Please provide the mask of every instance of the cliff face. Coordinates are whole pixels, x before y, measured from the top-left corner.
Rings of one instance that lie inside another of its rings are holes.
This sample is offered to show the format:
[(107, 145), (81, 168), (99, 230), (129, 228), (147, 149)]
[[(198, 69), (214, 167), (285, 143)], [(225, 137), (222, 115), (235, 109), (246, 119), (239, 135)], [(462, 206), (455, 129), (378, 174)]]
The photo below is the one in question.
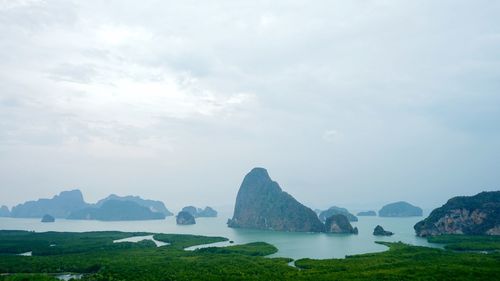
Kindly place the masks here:
[(483, 192), (474, 196), (466, 197), (455, 197), (451, 199), (443, 206), (432, 211), (429, 217), (413, 226), (418, 236), (429, 236), (445, 234), (491, 235), (500, 235), (500, 191)]
[(276, 182), (271, 180), (266, 170), (262, 168), (253, 168), (245, 177), (241, 185), (236, 199), (236, 203), (233, 218), (228, 221), (228, 226), (235, 228), (248, 228), (283, 231), (314, 232), (320, 232), (324, 231), (324, 226), (318, 218), (315, 212), (300, 203), (287, 193), (281, 190), (280, 186)]
[(380, 217), (405, 217), (422, 216), (424, 211), (420, 208), (403, 201), (399, 201), (401, 202), (397, 202), (385, 205), (378, 213)]

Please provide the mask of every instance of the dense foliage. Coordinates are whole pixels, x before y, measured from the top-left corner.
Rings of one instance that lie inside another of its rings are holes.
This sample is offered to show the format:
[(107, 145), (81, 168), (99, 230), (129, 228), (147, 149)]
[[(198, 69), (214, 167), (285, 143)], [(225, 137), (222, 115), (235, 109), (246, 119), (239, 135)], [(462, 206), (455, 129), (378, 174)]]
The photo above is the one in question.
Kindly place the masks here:
[[(293, 260), (285, 258), (270, 258), (264, 257), (277, 251), (274, 246), (261, 242), (218, 248), (213, 247), (190, 251), (183, 249), (195, 245), (224, 241), (226, 238), (171, 234), (155, 234), (154, 238), (171, 244), (157, 248), (152, 241), (144, 241), (137, 243), (112, 243), (113, 240), (145, 234), (141, 233), (106, 232), (71, 233), (37, 233), (22, 231), (0, 231), (0, 281), (37, 280), (55, 280), (54, 275), (66, 272), (84, 273), (83, 280), (248, 280), (496, 280), (500, 274), (500, 253), (483, 254), (467, 252), (459, 253), (454, 251), (412, 246), (401, 243), (382, 243), (390, 248), (387, 252), (350, 256), (345, 259), (332, 259), (324, 260), (302, 259), (295, 262), (295, 267), (288, 265)], [(33, 250), (33, 256), (18, 256), (11, 253), (20, 253), (28, 250)], [(439, 237), (440, 242), (457, 242), (456, 238)], [(55, 247), (61, 247), (60, 251), (48, 250)], [(474, 243), (474, 238), (467, 238), (470, 243)], [(500, 243), (495, 237), (492, 243)], [(52, 248), (49, 243), (57, 243)]]
[(482, 236), (464, 235), (441, 235), (437, 236), (431, 236), (427, 238), (429, 242), (436, 243), (441, 243), (446, 244), (445, 247), (447, 249), (459, 251), (500, 251), (500, 236), (494, 236), (486, 235)]

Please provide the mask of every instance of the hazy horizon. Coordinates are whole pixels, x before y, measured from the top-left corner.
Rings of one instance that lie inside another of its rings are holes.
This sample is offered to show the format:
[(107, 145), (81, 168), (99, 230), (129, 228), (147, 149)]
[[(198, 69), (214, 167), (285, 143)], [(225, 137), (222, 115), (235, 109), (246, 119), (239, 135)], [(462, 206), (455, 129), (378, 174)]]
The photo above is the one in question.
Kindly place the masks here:
[(500, 189), (500, 17), (500, 1), (334, 1), (212, 2), (178, 1), (64, 1), (25, 0), (21, 1), (0, 1), (0, 154), (0, 205), (12, 206), (30, 200), (49, 198), (64, 190), (81, 189), (86, 201), (92, 203), (112, 193), (164, 201), (168, 209), (175, 210), (187, 205), (232, 206), (244, 175), (257, 166), (267, 168), (272, 179), (300, 202), (313, 209), (335, 205), (355, 209), (378, 209), (384, 204), (396, 201), (406, 201), (426, 209), (439, 207), (452, 197)]

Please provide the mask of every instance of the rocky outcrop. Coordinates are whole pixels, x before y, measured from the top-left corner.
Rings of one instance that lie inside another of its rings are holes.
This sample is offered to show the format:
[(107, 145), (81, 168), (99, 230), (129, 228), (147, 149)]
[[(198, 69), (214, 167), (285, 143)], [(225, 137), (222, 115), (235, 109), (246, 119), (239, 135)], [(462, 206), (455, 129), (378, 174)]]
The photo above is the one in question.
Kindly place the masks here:
[(8, 207), (3, 205), (3, 206), (0, 207), (0, 217), (10, 217), (10, 211)]
[(335, 206), (333, 206), (328, 209), (324, 211), (321, 212), (318, 217), (323, 222), (325, 222), (327, 218), (334, 215), (341, 214), (345, 215), (350, 222), (357, 222), (358, 220), (358, 218), (354, 215), (350, 213), (347, 209)]
[(96, 207), (100, 207), (106, 202), (111, 200), (126, 201), (130, 201), (136, 203), (141, 206), (147, 207), (150, 211), (154, 212), (158, 212), (163, 214), (166, 216), (171, 216), (173, 215), (165, 206), (163, 202), (154, 200), (144, 199), (138, 196), (120, 196), (113, 194), (112, 194), (107, 197), (103, 199), (102, 199), (96, 203)]
[(148, 220), (165, 219), (165, 214), (158, 212), (153, 212), (148, 208), (131, 201), (111, 200), (105, 202), (99, 207), (90, 207), (72, 212), (67, 219), (88, 220), (115, 221), (142, 220)]
[(420, 208), (409, 203), (402, 201), (398, 202), (397, 202), (385, 205), (378, 213), (380, 217), (407, 217), (422, 216), (424, 211)]
[(228, 226), (235, 228), (247, 228), (282, 231), (313, 232), (320, 232), (324, 231), (324, 226), (318, 218), (314, 211), (300, 203), (290, 195), (282, 190), (278, 183), (272, 180), (266, 170), (262, 168), (254, 168), (245, 177), (241, 185), (237, 195), (233, 218), (228, 221)]
[(454, 197), (441, 207), (433, 210), (427, 218), (417, 223), (414, 228), (418, 236), (429, 236), (445, 234), (489, 235), (500, 235), (500, 191), (495, 191), (491, 192), (483, 192), (473, 196), (468, 196)]
[(179, 225), (191, 225), (196, 223), (195, 218), (192, 214), (186, 211), (183, 211), (179, 212), (176, 218), (176, 223)]
[(212, 208), (208, 206), (207, 206), (202, 210), (198, 209), (198, 217), (217, 217), (217, 211)]
[(85, 208), (90, 205), (84, 202), (83, 196), (80, 190), (73, 190), (71, 191), (64, 191), (50, 199), (40, 199), (36, 201), (29, 201), (14, 207), (11, 212), (11, 217), (26, 218), (40, 218), (46, 214), (50, 214), (57, 218), (66, 218), (71, 212)]
[(377, 216), (377, 213), (375, 211), (371, 210), (369, 211), (365, 211), (359, 212), (358, 211), (357, 216)]
[(217, 217), (217, 211), (210, 207), (208, 206), (204, 208), (206, 209), (197, 208), (194, 206), (187, 206), (182, 209), (182, 211), (188, 212), (196, 218), (199, 217)]
[(373, 233), (373, 235), (378, 236), (392, 236), (394, 234), (393, 232), (384, 230), (383, 226), (377, 225), (374, 230)]
[(52, 216), (47, 214), (42, 217), (41, 222), (46, 223), (55, 222), (55, 218)]
[(325, 222), (325, 231), (329, 233), (339, 233), (354, 234), (358, 234), (358, 230), (356, 226), (353, 228), (348, 219), (344, 214), (337, 214), (327, 218)]

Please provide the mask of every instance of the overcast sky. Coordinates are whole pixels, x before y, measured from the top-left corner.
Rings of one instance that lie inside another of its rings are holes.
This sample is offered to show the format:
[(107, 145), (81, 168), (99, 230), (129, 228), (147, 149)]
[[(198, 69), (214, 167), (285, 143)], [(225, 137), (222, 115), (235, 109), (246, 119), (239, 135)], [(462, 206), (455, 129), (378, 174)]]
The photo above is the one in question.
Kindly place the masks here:
[(500, 1), (385, 1), (233, 1), (68, 1), (0, 0), (0, 204), (11, 206), (26, 200), (52, 196), (63, 190), (80, 188), (89, 203), (112, 193), (158, 199), (174, 210), (185, 205), (232, 205), (243, 176), (254, 166), (265, 167), (282, 188), (310, 207), (319, 208), (337, 205), (360, 209), (377, 208), (391, 201), (405, 200), (425, 208), (440, 206), (450, 197), (500, 189)]

